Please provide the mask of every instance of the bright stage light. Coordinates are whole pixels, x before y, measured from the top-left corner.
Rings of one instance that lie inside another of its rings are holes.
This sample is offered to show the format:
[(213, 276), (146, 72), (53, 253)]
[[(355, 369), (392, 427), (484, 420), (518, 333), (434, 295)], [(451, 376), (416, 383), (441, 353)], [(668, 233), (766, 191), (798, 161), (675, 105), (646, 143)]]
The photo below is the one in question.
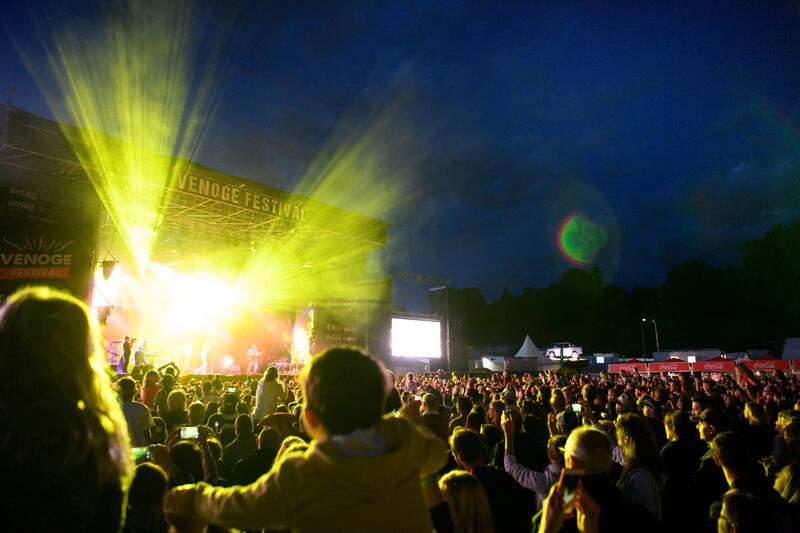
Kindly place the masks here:
[(297, 325), (293, 329), (292, 337), (293, 345), (293, 361), (298, 362), (307, 362), (310, 357), (310, 344), (307, 329)]
[(158, 289), (161, 293), (160, 319), (167, 328), (177, 334), (184, 334), (223, 323), (236, 313), (243, 300), (240, 290), (235, 286), (206, 272), (195, 274), (186, 274), (177, 272), (165, 266), (151, 263), (150, 270), (158, 273), (166, 283), (160, 283)]
[(225, 355), (222, 360), (222, 366), (225, 372), (227, 373), (231, 370), (230, 369), (234, 362), (233, 358), (229, 355)]
[[(128, 275), (117, 268), (109, 280), (104, 281), (100, 271), (95, 275), (98, 288), (92, 297), (97, 306), (115, 305), (130, 313), (118, 320), (126, 322), (124, 334), (133, 333), (140, 339), (145, 339), (160, 347), (160, 351), (170, 354), (179, 353), (188, 340), (202, 343), (201, 338), (212, 343), (228, 342), (231, 336), (229, 329), (240, 317), (243, 306), (243, 292), (231, 281), (208, 272), (185, 273), (163, 264), (151, 262), (143, 273)], [(107, 304), (101, 293), (111, 300)]]
[(94, 275), (94, 285), (91, 294), (91, 308), (108, 307), (112, 307), (117, 305), (121, 288), (123, 283), (124, 274), (124, 270), (122, 266), (118, 264), (106, 275), (105, 261), (96, 269)]

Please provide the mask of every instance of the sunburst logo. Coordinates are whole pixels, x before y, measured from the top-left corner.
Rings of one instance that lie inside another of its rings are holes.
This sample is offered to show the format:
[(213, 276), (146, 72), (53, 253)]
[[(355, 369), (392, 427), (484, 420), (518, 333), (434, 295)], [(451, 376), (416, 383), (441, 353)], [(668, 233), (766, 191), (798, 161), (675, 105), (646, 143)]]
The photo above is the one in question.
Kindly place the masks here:
[(25, 238), (22, 242), (14, 242), (5, 238), (1, 239), (7, 251), (0, 251), (0, 279), (58, 279), (69, 278), (71, 274), (72, 255), (66, 252), (73, 241), (50, 240), (40, 235), (38, 239)]
[(45, 253), (58, 254), (74, 242), (73, 240), (67, 241), (65, 242), (56, 240), (46, 241), (44, 237), (40, 235), (38, 240), (36, 239), (31, 240), (27, 238), (25, 240), (22, 244), (16, 244), (4, 238), (2, 240), (3, 242), (12, 248), (17, 250), (22, 253)]

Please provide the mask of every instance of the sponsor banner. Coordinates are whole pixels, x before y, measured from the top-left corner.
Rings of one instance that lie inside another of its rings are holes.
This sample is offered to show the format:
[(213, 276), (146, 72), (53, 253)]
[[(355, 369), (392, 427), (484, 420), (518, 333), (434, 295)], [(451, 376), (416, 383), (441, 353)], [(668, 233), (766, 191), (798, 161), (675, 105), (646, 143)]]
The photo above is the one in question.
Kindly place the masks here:
[(741, 361), (748, 369), (755, 371), (764, 371), (773, 370), (790, 371), (790, 361), (778, 360), (745, 360)]
[(650, 372), (690, 372), (690, 364), (687, 362), (658, 362), (656, 363), (651, 363), (647, 366)]
[(609, 364), (608, 369), (609, 373), (621, 373), (622, 371), (631, 372), (637, 370), (640, 372), (647, 372), (647, 363), (639, 363), (629, 363)]
[(692, 369), (696, 372), (733, 372), (735, 369), (735, 361), (702, 361), (693, 363), (692, 364)]

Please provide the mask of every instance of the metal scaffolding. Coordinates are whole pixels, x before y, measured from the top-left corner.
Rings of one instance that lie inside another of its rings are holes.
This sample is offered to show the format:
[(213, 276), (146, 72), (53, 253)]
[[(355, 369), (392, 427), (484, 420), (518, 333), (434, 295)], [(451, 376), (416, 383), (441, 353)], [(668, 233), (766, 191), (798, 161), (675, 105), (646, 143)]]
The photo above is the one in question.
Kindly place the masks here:
[[(174, 186), (159, 193), (169, 200), (162, 203), (160, 225), (157, 229), (158, 240), (155, 253), (168, 256), (188, 250), (224, 248), (249, 252), (257, 245), (279, 245), (287, 239), (299, 239), (306, 242), (322, 239), (367, 249), (385, 246), (386, 225), (382, 222), (295, 196), (252, 181), (231, 177), (189, 162), (184, 175), (224, 182), (231, 187), (294, 204), (302, 204), (317, 214), (312, 222), (301, 222), (271, 212), (244, 207), (184, 190)], [(70, 145), (57, 123), (41, 118), (5, 104), (0, 115), (0, 167), (7, 166), (32, 172), (39, 176), (50, 176), (64, 180), (89, 183), (86, 170), (79, 164)], [(109, 249), (116, 240), (117, 230), (111, 216), (104, 211), (100, 216), (100, 244)], [(148, 198), (148, 204), (159, 205), (159, 198)], [(341, 228), (359, 228), (353, 232), (343, 232)], [(175, 164), (165, 157), (165, 164)], [(336, 223), (345, 220), (351, 223)]]

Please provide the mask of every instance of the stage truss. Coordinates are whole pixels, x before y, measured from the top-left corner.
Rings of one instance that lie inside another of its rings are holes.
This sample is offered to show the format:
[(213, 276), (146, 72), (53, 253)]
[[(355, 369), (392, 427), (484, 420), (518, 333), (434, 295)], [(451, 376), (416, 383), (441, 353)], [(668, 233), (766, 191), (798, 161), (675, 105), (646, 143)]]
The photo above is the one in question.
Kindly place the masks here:
[[(279, 246), (288, 238), (310, 243), (321, 239), (367, 250), (386, 246), (386, 224), (364, 216), (316, 203), (252, 181), (231, 177), (192, 163), (185, 172), (187, 176), (223, 181), (230, 186), (264, 196), (280, 197), (281, 201), (305, 205), (307, 210), (315, 210), (314, 223), (297, 221), (286, 217), (235, 205), (174, 187), (163, 192), (168, 201), (163, 203), (161, 225), (156, 229), (158, 237), (154, 258), (167, 261), (190, 250), (223, 248), (247, 254), (255, 252), (259, 246)], [(77, 162), (72, 149), (56, 123), (0, 103), (0, 166), (7, 166), (73, 182), (89, 183), (86, 172)], [(104, 210), (100, 215), (99, 247), (118, 252), (120, 244), (112, 218)], [(335, 228), (359, 228), (355, 233), (345, 233)]]

